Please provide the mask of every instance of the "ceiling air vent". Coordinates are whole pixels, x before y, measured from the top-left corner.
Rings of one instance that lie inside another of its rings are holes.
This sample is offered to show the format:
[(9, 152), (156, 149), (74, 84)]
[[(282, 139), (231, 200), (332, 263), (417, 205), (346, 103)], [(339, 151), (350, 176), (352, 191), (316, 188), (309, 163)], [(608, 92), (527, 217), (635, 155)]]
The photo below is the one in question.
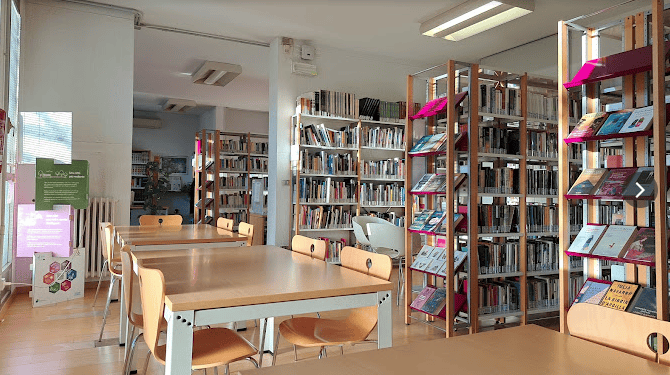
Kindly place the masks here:
[(180, 99), (168, 99), (163, 106), (163, 110), (169, 112), (178, 113), (182, 113), (187, 111), (197, 106), (196, 102), (192, 100)]
[(242, 72), (242, 66), (235, 64), (231, 64), (220, 62), (210, 61), (206, 61), (192, 76), (193, 83), (211, 85), (224, 86), (230, 82)]

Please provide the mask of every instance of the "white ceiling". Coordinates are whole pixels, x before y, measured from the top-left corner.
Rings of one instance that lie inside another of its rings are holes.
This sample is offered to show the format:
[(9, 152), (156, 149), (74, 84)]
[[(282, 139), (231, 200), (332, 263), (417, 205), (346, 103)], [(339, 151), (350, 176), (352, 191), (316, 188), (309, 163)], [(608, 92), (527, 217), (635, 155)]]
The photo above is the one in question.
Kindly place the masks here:
[[(289, 1), (229, 0), (104, 0), (105, 3), (134, 8), (143, 12), (143, 22), (270, 43), (274, 37), (281, 36), (310, 40), (319, 45), (398, 59), (427, 66), (438, 64), (448, 59), (476, 62), (483, 57), (556, 33), (558, 21), (599, 10), (622, 2), (624, 0), (536, 0), (534, 12), (517, 20), (459, 42), (454, 42), (422, 36), (418, 32), (420, 22), (464, 1), (461, 0), (417, 0), (413, 1), (387, 0), (354, 1), (350, 0), (293, 0)], [(260, 47), (146, 29), (136, 30), (135, 91), (160, 97), (172, 96), (193, 99), (203, 104), (261, 110), (267, 110), (268, 73), (268, 48)], [(192, 73), (204, 59), (240, 64), (244, 72), (225, 88), (189, 84), (191, 78), (178, 73)], [(650, 1), (637, 1), (613, 11), (614, 15), (630, 13), (635, 9), (649, 5)]]

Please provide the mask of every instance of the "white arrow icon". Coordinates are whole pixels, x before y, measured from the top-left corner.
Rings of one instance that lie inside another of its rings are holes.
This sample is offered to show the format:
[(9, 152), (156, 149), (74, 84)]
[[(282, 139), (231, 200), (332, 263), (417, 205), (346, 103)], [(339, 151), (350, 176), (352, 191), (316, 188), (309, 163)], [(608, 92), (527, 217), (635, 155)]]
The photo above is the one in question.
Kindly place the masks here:
[(638, 198), (643, 194), (645, 190), (639, 183), (640, 182), (636, 182), (636, 186), (641, 189), (640, 190), (640, 191), (636, 196), (636, 198)]

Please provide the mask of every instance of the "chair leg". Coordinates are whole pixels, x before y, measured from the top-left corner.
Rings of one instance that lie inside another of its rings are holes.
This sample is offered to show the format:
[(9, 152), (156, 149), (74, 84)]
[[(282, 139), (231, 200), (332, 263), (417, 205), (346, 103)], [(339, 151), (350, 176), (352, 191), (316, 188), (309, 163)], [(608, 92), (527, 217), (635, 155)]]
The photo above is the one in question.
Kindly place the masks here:
[(259, 348), (259, 367), (262, 367), (264, 351), (264, 347), (267, 328), (268, 320), (264, 319), (263, 327)]
[(260, 366), (258, 362), (252, 357), (247, 357), (249, 358), (245, 358), (249, 361), (257, 368), (260, 368)]
[[(130, 371), (130, 366), (132, 362), (132, 358), (137, 339), (135, 336), (134, 338), (136, 326), (135, 328), (134, 324), (131, 329), (130, 336), (131, 341), (132, 343), (130, 346), (126, 345), (124, 368), (123, 373), (125, 374), (123, 375), (128, 375)], [(139, 334), (138, 337), (140, 336)]]
[(106, 322), (106, 318), (109, 311), (109, 307), (111, 300), (113, 289), (116, 279), (113, 275), (110, 281), (110, 285), (105, 309), (103, 313), (103, 320), (98, 342), (101, 342), (104, 331), (104, 329)]
[(341, 351), (340, 349), (341, 355), (343, 355), (344, 354), (343, 349), (343, 345), (340, 346)]
[(230, 371), (229, 370), (229, 364), (226, 364), (224, 368), (224, 373), (225, 375), (229, 375)]
[(402, 259), (399, 263), (398, 278), (398, 288), (397, 303), (398, 307), (400, 304), (402, 294), (403, 296), (405, 286), (404, 279), (403, 263)]
[(278, 355), (278, 347), (280, 335), (280, 332), (278, 328), (277, 332), (274, 349), (273, 354), (272, 366), (274, 366), (276, 362), (276, 359)]
[(145, 375), (147, 374), (148, 366), (151, 356), (151, 350), (149, 350), (147, 354), (143, 371), (143, 373), (141, 374)]
[(94, 300), (92, 306), (95, 306), (99, 292), (103, 275), (106, 267), (107, 267), (108, 263), (108, 260), (105, 259), (103, 263), (103, 265), (100, 271), (99, 279), (95, 295)]
[(218, 375), (218, 369), (217, 367), (213, 367), (213, 371), (214, 375)]
[(297, 362), (298, 361), (297, 352), (297, 347), (294, 343), (293, 347), (294, 355), (294, 362)]

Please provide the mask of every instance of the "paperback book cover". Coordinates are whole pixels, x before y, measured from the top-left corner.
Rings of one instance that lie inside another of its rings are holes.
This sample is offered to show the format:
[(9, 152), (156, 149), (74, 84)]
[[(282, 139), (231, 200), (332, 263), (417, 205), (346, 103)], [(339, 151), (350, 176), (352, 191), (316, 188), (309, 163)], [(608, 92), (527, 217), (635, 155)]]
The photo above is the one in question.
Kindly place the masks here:
[(427, 183), (422, 187), (421, 191), (426, 192), (444, 192), (446, 185), (446, 175), (433, 175)]
[(632, 110), (624, 110), (609, 114), (606, 120), (601, 127), (597, 133), (597, 135), (606, 135), (619, 133), (628, 119), (632, 115)]
[(640, 108), (634, 110), (631, 115), (623, 126), (619, 133), (625, 133), (645, 131), (649, 129), (652, 123), (653, 115), (653, 106), (646, 107)]
[(431, 262), (428, 266), (425, 271), (429, 273), (436, 274), (438, 274), (439, 270), (446, 264), (446, 260), (439, 259), (435, 259), (431, 261)]
[[(468, 252), (464, 251), (455, 250), (454, 253), (454, 272), (457, 272), (459, 269), (464, 263), (467, 257), (467, 253)], [(437, 273), (437, 275), (439, 275), (443, 277), (446, 277), (446, 271), (447, 265), (446, 261), (442, 265), (440, 269)]]
[(607, 174), (607, 169), (598, 168), (596, 169), (586, 169), (581, 173), (579, 177), (569, 191), (567, 195), (592, 195), (597, 189)]
[(439, 151), (442, 147), (447, 138), (447, 133), (441, 133), (432, 135), (430, 139), (423, 145), (420, 151), (423, 152), (428, 152)]
[(603, 298), (599, 305), (617, 310), (625, 311), (639, 286), (635, 284), (624, 283), (618, 281), (614, 281)]
[(568, 252), (578, 253), (585, 254), (590, 254), (598, 243), (598, 242), (607, 228), (607, 225), (598, 225), (586, 224), (580, 231), (570, 246)]
[[(639, 167), (631, 179), (622, 195), (628, 197), (649, 198), (653, 197), (655, 191), (654, 172), (654, 167)], [(638, 184), (643, 187), (641, 189), (636, 185)]]
[(655, 261), (655, 228), (639, 228), (633, 240), (625, 251), (623, 258), (629, 260), (651, 262)]
[(441, 258), (444, 253), (445, 255), (445, 248), (439, 247), (434, 247), (430, 254), (429, 255), (429, 259), (433, 260), (437, 260)]
[(431, 286), (426, 286), (411, 304), (410, 306), (413, 308), (417, 309), (422, 310), (423, 307), (426, 301), (432, 296), (436, 289), (437, 288), (435, 288)]
[(607, 113), (603, 112), (598, 112), (594, 113), (590, 113), (583, 116), (572, 131), (567, 138), (576, 138), (589, 137), (595, 135), (605, 121), (607, 117)]
[(434, 315), (438, 315), (444, 306), (446, 302), (446, 289), (442, 288), (438, 288), (424, 304), (422, 310), (429, 314)]
[(416, 268), (419, 264), (430, 260), (429, 256), (431, 252), (433, 249), (433, 247), (428, 245), (424, 245), (420, 251), (416, 256), (413, 263), (412, 262), (411, 268)]
[(439, 226), (442, 221), (445, 217), (446, 213), (443, 211), (434, 211), (433, 213), (421, 230), (423, 231), (430, 232), (434, 232)]
[(435, 211), (431, 210), (424, 210), (418, 215), (412, 224), (408, 229), (420, 231), (427, 222), (433, 213)]
[(411, 268), (416, 270), (419, 271), (425, 271), (426, 269), (429, 265), (431, 263), (432, 259), (428, 258), (422, 258), (418, 259), (412, 264)]
[(624, 191), (628, 187), (628, 183), (636, 172), (636, 169), (632, 168), (624, 168), (620, 169), (611, 169), (608, 174), (595, 194), (595, 195), (603, 197), (615, 197), (622, 196)]
[(418, 192), (422, 191), (422, 190), (430, 180), (430, 179), (435, 177), (437, 175), (433, 174), (424, 174), (422, 177), (412, 189), (411, 191), (414, 192)]
[(595, 248), (592, 252), (593, 255), (615, 258), (622, 257), (625, 249), (629, 246), (637, 231), (637, 226), (614, 225), (610, 225), (605, 232)]
[(655, 289), (641, 287), (633, 299), (630, 303), (627, 310), (628, 312), (656, 319), (657, 318), (657, 314), (656, 293)]
[(432, 136), (433, 135), (428, 135), (424, 136), (418, 140), (409, 152), (410, 153), (414, 153), (419, 152), (426, 143)]
[(584, 284), (578, 294), (577, 294), (573, 303), (585, 303), (594, 304), (598, 305), (603, 299), (605, 295), (611, 284), (611, 282), (600, 280), (588, 279)]

